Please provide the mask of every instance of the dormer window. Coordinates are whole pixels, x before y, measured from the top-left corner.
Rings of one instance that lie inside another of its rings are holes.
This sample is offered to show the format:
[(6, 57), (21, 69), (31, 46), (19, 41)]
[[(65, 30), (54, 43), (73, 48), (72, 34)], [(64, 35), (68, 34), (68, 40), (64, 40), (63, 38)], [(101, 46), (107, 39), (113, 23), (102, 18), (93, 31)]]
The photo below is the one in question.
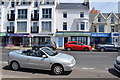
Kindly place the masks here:
[(114, 23), (114, 17), (111, 17), (111, 23)]
[(101, 17), (98, 17), (98, 22), (101, 22)]

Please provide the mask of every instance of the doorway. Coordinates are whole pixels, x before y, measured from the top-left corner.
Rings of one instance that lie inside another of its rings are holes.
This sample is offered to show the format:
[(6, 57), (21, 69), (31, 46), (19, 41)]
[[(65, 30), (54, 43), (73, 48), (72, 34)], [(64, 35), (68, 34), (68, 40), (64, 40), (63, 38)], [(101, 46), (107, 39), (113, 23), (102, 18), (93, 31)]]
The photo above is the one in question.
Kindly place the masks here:
[(64, 46), (68, 41), (68, 37), (64, 37)]

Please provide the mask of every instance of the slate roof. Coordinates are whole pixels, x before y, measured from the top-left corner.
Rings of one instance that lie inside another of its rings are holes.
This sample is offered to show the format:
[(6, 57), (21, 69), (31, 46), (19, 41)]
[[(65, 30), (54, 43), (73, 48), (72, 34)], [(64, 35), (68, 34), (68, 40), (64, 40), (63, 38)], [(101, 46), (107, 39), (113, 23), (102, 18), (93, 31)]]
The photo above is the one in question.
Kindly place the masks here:
[(80, 9), (89, 10), (89, 7), (85, 5), (82, 3), (61, 3), (57, 5), (56, 8), (57, 9)]

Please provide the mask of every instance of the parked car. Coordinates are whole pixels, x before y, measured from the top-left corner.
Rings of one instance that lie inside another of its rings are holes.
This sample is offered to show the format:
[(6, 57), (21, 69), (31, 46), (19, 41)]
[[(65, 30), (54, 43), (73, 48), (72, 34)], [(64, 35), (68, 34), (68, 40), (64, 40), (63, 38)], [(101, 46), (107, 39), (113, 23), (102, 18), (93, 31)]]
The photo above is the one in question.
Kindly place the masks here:
[(116, 71), (120, 73), (120, 56), (118, 56), (115, 62), (114, 67)]
[(73, 56), (67, 54), (61, 53), (57, 53), (59, 52), (54, 51), (51, 49), (47, 47), (43, 47), (36, 51), (37, 50), (18, 50), (10, 52), (8, 56), (9, 58), (8, 62), (11, 67), (13, 70), (17, 70), (22, 67), (25, 68), (41, 69), (46, 70), (50, 70), (55, 74), (61, 74), (65, 71), (71, 71), (75, 68), (76, 62), (76, 61)]
[(116, 46), (113, 44), (97, 44), (95, 47), (95, 49), (102, 52), (110, 50), (115, 50), (113, 51), (117, 50), (115, 51), (120, 51), (120, 46)]
[(71, 42), (67, 42), (64, 47), (65, 49), (69, 51), (74, 50), (83, 50), (87, 51), (92, 50), (92, 47), (88, 45), (85, 45), (77, 41), (69, 41)]
[(42, 47), (48, 47), (54, 50), (57, 48), (56, 43), (54, 42), (43, 42), (36, 44), (32, 46), (32, 47), (33, 50), (37, 50)]

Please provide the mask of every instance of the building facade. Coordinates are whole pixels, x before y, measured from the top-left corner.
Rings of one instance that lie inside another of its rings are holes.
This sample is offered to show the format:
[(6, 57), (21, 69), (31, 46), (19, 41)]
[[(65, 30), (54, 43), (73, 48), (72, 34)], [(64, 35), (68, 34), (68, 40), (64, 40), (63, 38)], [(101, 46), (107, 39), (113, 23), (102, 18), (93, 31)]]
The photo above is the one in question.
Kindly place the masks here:
[(90, 13), (90, 24), (91, 38), (91, 44), (92, 42), (96, 44), (105, 43), (111, 43), (116, 45), (120, 45), (118, 44), (119, 42), (120, 41), (118, 37), (120, 36), (119, 33), (120, 35), (119, 29), (120, 31), (120, 26), (119, 22), (120, 18), (119, 20), (119, 14), (117, 13)]
[(72, 41), (77, 41), (81, 42), (85, 44), (89, 44), (90, 39), (89, 26), (89, 3), (83, 2), (85, 3), (60, 3), (60, 4), (56, 6), (57, 19), (55, 20), (57, 21), (56, 24), (57, 24), (56, 27), (56, 42), (59, 48), (60, 47), (65, 47), (63, 46), (67, 43), (65, 42)]
[(57, 0), (26, 0), (28, 1), (22, 0), (11, 0), (9, 3), (8, 9), (7, 20), (8, 20), (7, 25), (7, 42), (6, 42), (8, 46), (31, 46), (32, 44), (36, 44), (40, 42), (47, 41), (53, 41), (54, 34), (56, 29), (55, 28), (55, 20), (56, 16), (55, 11), (55, 6), (60, 2)]

